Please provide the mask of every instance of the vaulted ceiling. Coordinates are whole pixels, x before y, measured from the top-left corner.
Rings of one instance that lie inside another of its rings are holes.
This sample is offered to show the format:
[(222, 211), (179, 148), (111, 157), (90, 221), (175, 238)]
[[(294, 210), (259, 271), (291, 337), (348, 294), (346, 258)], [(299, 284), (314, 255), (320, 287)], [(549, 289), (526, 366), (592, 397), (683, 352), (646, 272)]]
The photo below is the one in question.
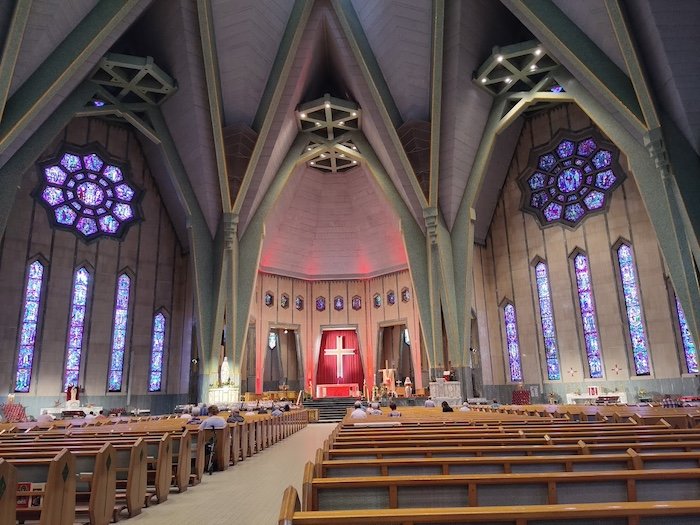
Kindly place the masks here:
[[(211, 236), (215, 236), (225, 211), (239, 214), (239, 232), (244, 233), (283, 164), (298, 133), (295, 108), (326, 93), (358, 104), (362, 112), (362, 132), (404, 205), (424, 230), (423, 208), (436, 205), (447, 229), (453, 229), (494, 99), (471, 78), (494, 48), (547, 36), (511, 12), (513, 0), (445, 0), (443, 54), (433, 61), (435, 2), (424, 0), (208, 0), (209, 23), (201, 6), (190, 0), (40, 0), (0, 2), (0, 44), (4, 41), (0, 75), (0, 170), (92, 71), (106, 52), (150, 57), (177, 82), (177, 91), (161, 105), (163, 116)], [(342, 174), (327, 174), (299, 165), (267, 216), (261, 269), (311, 279), (373, 276), (406, 266), (406, 255), (401, 243), (400, 222), (367, 166), (363, 165)], [(634, 37), (659, 106), (668, 113), (695, 151), (700, 153), (700, 107), (695, 93), (700, 76), (696, 50), (699, 43), (700, 3), (690, 0), (637, 0), (626, 3)], [(537, 4), (563, 14), (625, 74), (629, 74), (604, 0), (537, 0)], [(476, 203), (476, 242), (483, 242), (522, 124), (522, 117), (499, 136)], [(145, 137), (144, 142), (164, 199), (183, 244), (187, 246), (186, 204), (166, 174), (165, 161)], [(437, 108), (441, 117), (439, 137), (429, 137), (423, 154), (407, 156), (402, 131), (429, 125)], [(426, 195), (415, 175), (427, 172), (430, 143), (439, 145), (436, 195)], [(205, 76), (209, 51), (213, 58), (215, 86)], [(442, 70), (438, 93), (433, 92), (432, 75), (435, 67)], [(555, 47), (547, 51), (568, 67), (566, 53)], [(212, 125), (212, 111), (220, 113), (221, 131)], [(217, 160), (217, 139), (227, 154)], [(202, 37), (211, 31), (211, 47)]]

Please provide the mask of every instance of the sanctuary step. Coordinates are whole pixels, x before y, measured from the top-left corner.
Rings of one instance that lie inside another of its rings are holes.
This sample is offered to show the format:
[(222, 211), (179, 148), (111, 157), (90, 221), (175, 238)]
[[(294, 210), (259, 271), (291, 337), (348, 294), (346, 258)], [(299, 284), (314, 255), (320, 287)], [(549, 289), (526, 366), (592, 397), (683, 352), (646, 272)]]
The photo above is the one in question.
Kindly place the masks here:
[(355, 398), (339, 398), (327, 397), (325, 398), (320, 398), (309, 401), (303, 401), (304, 408), (318, 409), (319, 413), (319, 422), (339, 422), (344, 418), (347, 408), (354, 406)]

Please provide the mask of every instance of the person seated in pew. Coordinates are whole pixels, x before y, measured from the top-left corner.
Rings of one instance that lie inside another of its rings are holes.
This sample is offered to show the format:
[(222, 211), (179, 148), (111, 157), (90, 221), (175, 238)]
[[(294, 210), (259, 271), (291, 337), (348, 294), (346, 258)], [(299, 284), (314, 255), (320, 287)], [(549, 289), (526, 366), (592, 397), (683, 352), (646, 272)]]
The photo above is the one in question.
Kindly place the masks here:
[(379, 403), (377, 402), (373, 402), (368, 409), (367, 412), (368, 415), (382, 415), (382, 411), (380, 410)]
[(436, 406), (434, 401), (433, 401), (431, 397), (429, 397), (425, 400), (424, 405), (424, 407), (427, 407), (432, 408)]
[(289, 403), (288, 403), (284, 405), (283, 409), (285, 412), (289, 412), (291, 410), (290, 405)]
[(454, 411), (447, 401), (443, 401), (441, 405), (442, 409), (442, 412), (454, 412)]
[(275, 405), (273, 405), (273, 409), (271, 413), (272, 416), (279, 416), (283, 415), (284, 412), (281, 410), (279, 406)]
[(391, 411), (389, 412), (388, 416), (391, 417), (400, 417), (403, 415), (397, 410), (397, 406), (396, 404), (392, 402), (389, 406)]
[(227, 426), (227, 422), (223, 417), (219, 416), (219, 410), (216, 405), (212, 405), (208, 407), (208, 411), (209, 417), (201, 422), (200, 427), (199, 425), (200, 430), (205, 429), (218, 429), (223, 428)]
[(233, 423), (244, 422), (245, 418), (244, 417), (240, 415), (240, 412), (238, 408), (233, 408), (227, 420), (228, 423)]
[(89, 423), (93, 423), (96, 421), (97, 417), (93, 411), (91, 411), (84, 417), (85, 423), (91, 424)]
[(362, 419), (367, 418), (367, 414), (362, 408), (361, 402), (360, 401), (356, 401), (354, 405), (354, 410), (350, 413), (350, 418), (355, 419)]
[(201, 414), (199, 406), (194, 406), (191, 411), (192, 418), (187, 422), (191, 424), (194, 423), (201, 423), (202, 419), (201, 421), (200, 414)]
[(106, 415), (105, 416), (104, 410), (100, 410), (96, 418), (98, 420), (103, 421), (109, 419)]
[(45, 410), (43, 410), (36, 420), (37, 423), (42, 426), (46, 426), (51, 425), (56, 418)]
[(257, 412), (254, 411), (253, 408), (248, 408), (244, 415), (249, 416), (255, 415)]
[(461, 412), (469, 412), (470, 410), (469, 405), (468, 407), (468, 402), (463, 402), (463, 403), (459, 410)]

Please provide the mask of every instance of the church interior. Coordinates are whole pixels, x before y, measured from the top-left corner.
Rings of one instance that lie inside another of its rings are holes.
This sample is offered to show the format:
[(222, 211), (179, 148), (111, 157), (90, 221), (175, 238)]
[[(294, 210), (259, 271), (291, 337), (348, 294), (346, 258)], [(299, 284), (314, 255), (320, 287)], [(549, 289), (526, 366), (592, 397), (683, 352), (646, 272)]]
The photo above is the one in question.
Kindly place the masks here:
[[(286, 402), (314, 411), (317, 403), (341, 403), (339, 420), (357, 398), (414, 411), (430, 396), (454, 406), (642, 404), (678, 406), (700, 402), (697, 338), (700, 333), (700, 106), (692, 93), (700, 75), (695, 45), (700, 43), (700, 3), (689, 0), (10, 0), (0, 3), (0, 345), (0, 413), (5, 421), (25, 423), (45, 414), (164, 415), (205, 404), (229, 408)], [(290, 416), (289, 423), (289, 444), (311, 429)], [(290, 469), (301, 477), (304, 462)]]

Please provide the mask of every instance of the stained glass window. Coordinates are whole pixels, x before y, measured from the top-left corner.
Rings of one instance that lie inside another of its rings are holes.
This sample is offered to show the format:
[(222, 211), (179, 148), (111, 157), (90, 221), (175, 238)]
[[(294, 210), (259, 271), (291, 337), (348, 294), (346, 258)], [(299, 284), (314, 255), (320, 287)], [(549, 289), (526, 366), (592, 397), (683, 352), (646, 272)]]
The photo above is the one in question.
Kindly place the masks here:
[(270, 331), (268, 337), (268, 347), (272, 349), (274, 349), (277, 345), (277, 335), (275, 331)]
[(25, 293), (17, 362), (17, 369), (15, 387), (15, 392), (29, 392), (30, 388), (35, 345), (44, 272), (44, 265), (38, 261), (34, 261), (29, 265)]
[(119, 392), (122, 388), (123, 373), (127, 328), (130, 291), (130, 286), (131, 280), (127, 274), (123, 274), (118, 277), (114, 314), (112, 344), (111, 354), (109, 363), (108, 384), (108, 391), (113, 392)]
[(591, 378), (603, 378), (603, 373), (602, 360), (599, 335), (597, 326), (595, 305), (593, 294), (588, 260), (585, 254), (579, 253), (574, 259), (574, 265), (584, 337), (586, 351), (590, 375)]
[(392, 290), (387, 293), (387, 303), (390, 305), (394, 305), (396, 302), (396, 295), (394, 291)]
[(507, 303), (504, 308), (504, 316), (506, 336), (506, 341), (508, 356), (510, 375), (510, 381), (515, 382), (522, 381), (522, 373), (521, 360), (519, 348), (519, 342), (515, 306), (511, 303)]
[(271, 291), (267, 291), (264, 296), (264, 304), (268, 307), (272, 307), (274, 304), (274, 296), (272, 292)]
[(677, 297), (674, 295), (675, 303), (676, 307), (684, 352), (684, 355), (688, 373), (695, 374), (700, 373), (700, 369), (698, 362), (697, 348), (695, 344), (694, 339), (690, 330), (681, 304)]
[(633, 358), (636, 375), (650, 375), (650, 369), (648, 343), (643, 322), (641, 302), (631, 246), (623, 243), (617, 248), (617, 254), (625, 303), (629, 333), (632, 346)]
[(148, 392), (161, 391), (162, 381), (163, 361), (166, 324), (166, 318), (161, 312), (154, 316), (151, 354)]
[(318, 297), (317, 297), (315, 302), (316, 310), (320, 312), (325, 311), (326, 307), (326, 301), (325, 297), (320, 296)]
[(336, 296), (334, 299), (334, 309), (337, 311), (342, 311), (344, 308), (344, 298), (341, 296)]
[(72, 298), (71, 313), (69, 324), (66, 359), (63, 386), (65, 392), (69, 386), (79, 386), (79, 378), (83, 343), (84, 327), (88, 289), (90, 278), (90, 274), (86, 268), (81, 267), (75, 273), (72, 291)]
[(524, 194), (523, 209), (536, 216), (542, 225), (547, 226), (556, 223), (561, 223), (570, 227), (576, 227), (584, 218), (592, 213), (602, 211), (607, 207), (612, 191), (618, 187), (626, 176), (617, 163), (618, 151), (592, 130), (555, 137), (548, 145), (532, 152), (529, 167), (518, 181)]
[(404, 287), (401, 291), (401, 298), (402, 302), (409, 302), (411, 298), (411, 293), (408, 287)]
[(303, 310), (304, 306), (304, 300), (302, 296), (298, 295), (295, 299), (295, 306), (296, 310), (301, 311)]
[(373, 304), (375, 308), (380, 308), (382, 305), (382, 297), (379, 293), (375, 293), (373, 297)]
[(285, 293), (282, 293), (280, 297), (280, 307), (286, 310), (289, 306), (289, 295)]
[(558, 353), (558, 347), (555, 329), (551, 296), (547, 265), (543, 262), (539, 262), (535, 267), (536, 280), (540, 309), (540, 318), (544, 342), (545, 356), (547, 371), (548, 380), (557, 380), (561, 379), (560, 367)]
[(36, 198), (47, 210), (50, 222), (56, 227), (73, 231), (82, 239), (88, 241), (104, 236), (123, 238), (130, 225), (141, 217), (138, 202), (142, 194), (129, 179), (129, 173), (126, 166), (111, 159), (109, 155), (93, 145), (82, 147), (68, 147), (56, 156), (40, 164), (40, 180), (35, 192)]
[(357, 311), (361, 309), (362, 307), (362, 300), (360, 296), (359, 295), (355, 295), (352, 299), (352, 309)]

